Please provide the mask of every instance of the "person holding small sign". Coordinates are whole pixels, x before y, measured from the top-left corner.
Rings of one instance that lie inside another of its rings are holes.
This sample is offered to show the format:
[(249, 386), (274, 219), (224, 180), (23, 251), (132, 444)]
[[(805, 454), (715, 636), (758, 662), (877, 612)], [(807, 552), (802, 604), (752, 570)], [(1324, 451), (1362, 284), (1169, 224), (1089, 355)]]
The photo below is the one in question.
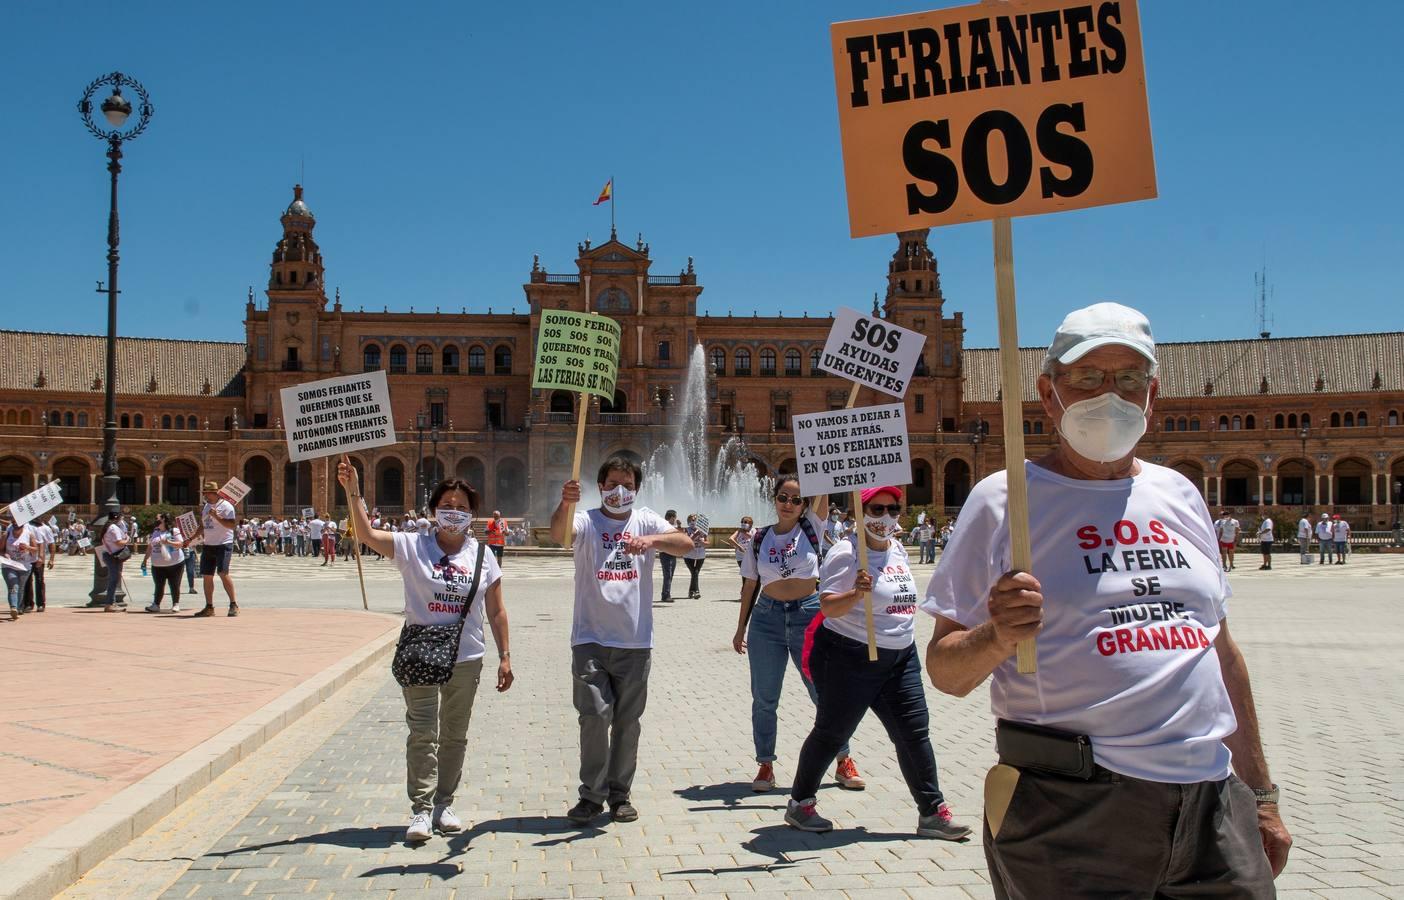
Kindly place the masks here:
[(699, 579), (701, 570), (706, 559), (706, 541), (708, 537), (707, 530), (699, 528), (697, 522), (698, 514), (688, 514), (686, 532), (700, 542), (689, 551), (683, 558), (689, 573), (689, 599), (701, 599)]
[(407, 789), (411, 806), (411, 820), (405, 835), (409, 842), (427, 841), (435, 830), (455, 834), (464, 826), (451, 807), (462, 777), (467, 735), (485, 656), (484, 623), (490, 626), (499, 655), (495, 689), (505, 693), (513, 684), (508, 621), (502, 595), (501, 570), (492, 554), (481, 554), (471, 524), (479, 504), (478, 492), (467, 482), (453, 477), (440, 482), (430, 494), (428, 509), (434, 515), (437, 528), (393, 533), (372, 528), (360, 494), (359, 474), (344, 456), (337, 468), (337, 478), (347, 495), (354, 539), (392, 560), (402, 576), (407, 625), (452, 625), (464, 618), (451, 678), (444, 684), (413, 684), (402, 688), (409, 731), (406, 746)]
[[(773, 490), (777, 522), (756, 531), (750, 552), (741, 559), (742, 584), (739, 622), (731, 645), (737, 654), (749, 654), (753, 739), (758, 769), (751, 786), (755, 792), (767, 792), (775, 787), (774, 767), (778, 729), (778, 709), (787, 663), (794, 663), (812, 700), (818, 702), (814, 684), (802, 672), (801, 663), (805, 632), (821, 608), (817, 587), (824, 550), (822, 545), (824, 521), (828, 514), (828, 497), (816, 498), (812, 509), (810, 500), (802, 496), (798, 476), (779, 475)], [(861, 790), (866, 787), (845, 743), (837, 751), (836, 780), (845, 789)]]
[(143, 568), (150, 559), (154, 590), (153, 601), (144, 610), (150, 613), (159, 613), (165, 590), (168, 584), (171, 595), (173, 613), (179, 613), (180, 584), (185, 565), (184, 536), (168, 514), (162, 513), (157, 515), (143, 561)]
[[(1232, 593), (1218, 558), (1215, 528), (1200, 490), (1179, 473), (1135, 457), (1158, 391), (1154, 340), (1144, 314), (1118, 304), (1100, 303), (1068, 314), (1054, 336), (1036, 386), (1046, 414), (1054, 421), (1060, 439), (1049, 454), (1025, 465), (1033, 564), (1027, 572), (1012, 572), (1006, 472), (995, 473), (975, 486), (926, 592), (923, 609), (938, 617), (926, 664), (936, 688), (963, 697), (989, 677), (1000, 763), (986, 777), (984, 847), (995, 896), (1016, 899), (1049, 897), (1051, 866), (1068, 875), (1056, 886), (1059, 897), (1275, 897), (1273, 878), (1284, 868), (1291, 843), (1261, 744), (1247, 665), (1227, 626), (1227, 602)], [(1037, 674), (1017, 673), (1016, 644), (1037, 634)]]
[(6, 508), (0, 511), (0, 526), (4, 527), (2, 548), (5, 560), (1, 570), (6, 585), (10, 620), (19, 619), (25, 585), (30, 577), (39, 546), (31, 524), (16, 524), (13, 513)]
[[(902, 489), (888, 486), (863, 489), (864, 534), (840, 542), (828, 552), (821, 569), (821, 614), (806, 634), (805, 657), (817, 696), (815, 725), (802, 746), (784, 821), (801, 831), (828, 832), (833, 824), (816, 812), (816, 793), (827, 764), (847, 742), (869, 709), (876, 714), (895, 744), (901, 772), (918, 807), (918, 835), (956, 841), (972, 833), (969, 827), (956, 824), (939, 786), (936, 761), (928, 733), (929, 720), (919, 656), (915, 649), (916, 586), (905, 548), (894, 535), (902, 508)], [(866, 619), (862, 602), (863, 595), (871, 593), (878, 660), (869, 663)], [(860, 571), (856, 539), (867, 542), (867, 568)]]
[[(661, 552), (681, 557), (693, 548), (695, 541), (651, 509), (633, 506), (643, 473), (641, 465), (625, 456), (612, 456), (599, 467), (597, 480), (602, 506), (573, 513), (575, 579), (572, 645), (573, 702), (580, 722), (580, 772), (579, 801), (566, 813), (570, 821), (584, 826), (601, 814), (607, 801), (612, 821), (635, 822), (639, 814), (630, 801), (636, 767), (641, 715), (645, 708), (653, 642), (652, 575), (656, 555)], [(572, 479), (563, 484), (561, 501), (551, 516), (551, 540), (564, 545), (572, 520), (569, 512), (580, 499), (580, 483)]]
[[(228, 617), (236, 617), (239, 613), (234, 586), (229, 570), (233, 549), (233, 535), (238, 522), (233, 504), (222, 496), (218, 482), (210, 481), (205, 483), (203, 493), (205, 502), (202, 508), (198, 529), (192, 540), (199, 538), (203, 540), (200, 564), (206, 606), (193, 617), (211, 617), (215, 615), (214, 600), (214, 577), (218, 574), (229, 602)], [(274, 531), (272, 541), (277, 539)]]

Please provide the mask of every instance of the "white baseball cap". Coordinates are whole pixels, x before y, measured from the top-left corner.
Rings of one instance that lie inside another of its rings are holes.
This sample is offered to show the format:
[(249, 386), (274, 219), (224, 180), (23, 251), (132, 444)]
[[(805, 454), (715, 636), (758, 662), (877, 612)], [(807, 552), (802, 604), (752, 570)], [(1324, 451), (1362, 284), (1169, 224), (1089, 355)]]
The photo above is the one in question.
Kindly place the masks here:
[(1045, 364), (1051, 360), (1061, 364), (1073, 363), (1098, 347), (1113, 345), (1129, 347), (1144, 356), (1152, 365), (1156, 364), (1155, 347), (1148, 319), (1139, 311), (1114, 302), (1100, 302), (1069, 313), (1058, 328), (1045, 356)]

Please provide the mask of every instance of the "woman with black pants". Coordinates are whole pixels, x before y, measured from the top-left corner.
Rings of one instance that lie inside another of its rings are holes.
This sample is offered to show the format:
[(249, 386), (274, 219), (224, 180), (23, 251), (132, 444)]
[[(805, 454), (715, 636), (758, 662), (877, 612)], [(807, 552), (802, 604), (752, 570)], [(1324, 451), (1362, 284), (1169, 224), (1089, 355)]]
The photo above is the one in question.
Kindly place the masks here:
[[(706, 543), (701, 546), (697, 546), (683, 558), (690, 575), (689, 594), (689, 599), (700, 599), (699, 575), (706, 558)], [(696, 514), (689, 514), (687, 521), (687, 532), (691, 536), (695, 530)], [(708, 536), (703, 534), (704, 543)]]
[(147, 556), (150, 560), (154, 586), (154, 595), (152, 603), (144, 609), (148, 612), (159, 614), (166, 587), (169, 586), (172, 600), (171, 612), (179, 612), (180, 585), (185, 568), (184, 536), (165, 513), (157, 516), (148, 544)]
[[(663, 579), (662, 584), (662, 590), (660, 602), (674, 602), (671, 596), (671, 587), (676, 565), (677, 557), (659, 550), (657, 556), (661, 569)], [(676, 528), (679, 527), (676, 510), (668, 509), (664, 517), (667, 522)]]
[[(929, 718), (920, 661), (915, 649), (914, 615), (918, 598), (905, 547), (893, 537), (902, 508), (900, 487), (876, 487), (862, 491), (865, 532), (840, 541), (830, 549), (821, 569), (820, 601), (822, 613), (806, 633), (805, 654), (817, 696), (815, 723), (801, 750), (785, 821), (801, 831), (826, 832), (834, 826), (816, 811), (816, 793), (828, 764), (848, 741), (869, 708), (876, 714), (894, 743), (900, 770), (918, 807), (917, 835), (955, 841), (971, 834), (971, 828), (956, 824), (938, 784), (937, 766), (928, 732)], [(878, 659), (869, 663), (863, 594), (871, 594)], [(867, 566), (860, 572), (857, 540), (867, 541)]]

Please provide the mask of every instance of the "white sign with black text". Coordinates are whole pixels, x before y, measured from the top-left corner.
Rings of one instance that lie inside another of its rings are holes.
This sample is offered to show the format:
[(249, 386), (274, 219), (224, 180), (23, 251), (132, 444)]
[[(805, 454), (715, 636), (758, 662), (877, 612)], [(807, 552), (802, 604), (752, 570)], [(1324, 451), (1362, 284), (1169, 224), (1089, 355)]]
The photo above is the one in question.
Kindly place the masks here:
[(355, 375), (335, 377), (283, 388), (280, 393), (290, 462), (295, 462), (363, 449), (390, 445), (396, 443), (387, 378), (384, 369)]
[(58, 481), (53, 481), (26, 495), (12, 502), (9, 507), (16, 523), (22, 526), (63, 502)]
[(925, 339), (925, 335), (846, 307), (840, 307), (837, 311), (819, 363), (821, 369), (895, 397), (903, 397), (918, 364)]
[(911, 458), (905, 418), (905, 404), (897, 403), (793, 416), (792, 420), (802, 493), (810, 497), (861, 490), (866, 487), (909, 484), (912, 480)]

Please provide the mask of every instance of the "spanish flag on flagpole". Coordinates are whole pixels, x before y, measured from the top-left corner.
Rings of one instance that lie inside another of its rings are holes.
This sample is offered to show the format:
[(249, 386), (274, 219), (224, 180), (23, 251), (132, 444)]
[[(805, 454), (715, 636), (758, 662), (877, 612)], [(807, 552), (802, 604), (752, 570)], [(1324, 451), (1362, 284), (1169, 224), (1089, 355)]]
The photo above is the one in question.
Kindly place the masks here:
[(597, 206), (612, 200), (612, 176), (606, 183), (593, 205)]

